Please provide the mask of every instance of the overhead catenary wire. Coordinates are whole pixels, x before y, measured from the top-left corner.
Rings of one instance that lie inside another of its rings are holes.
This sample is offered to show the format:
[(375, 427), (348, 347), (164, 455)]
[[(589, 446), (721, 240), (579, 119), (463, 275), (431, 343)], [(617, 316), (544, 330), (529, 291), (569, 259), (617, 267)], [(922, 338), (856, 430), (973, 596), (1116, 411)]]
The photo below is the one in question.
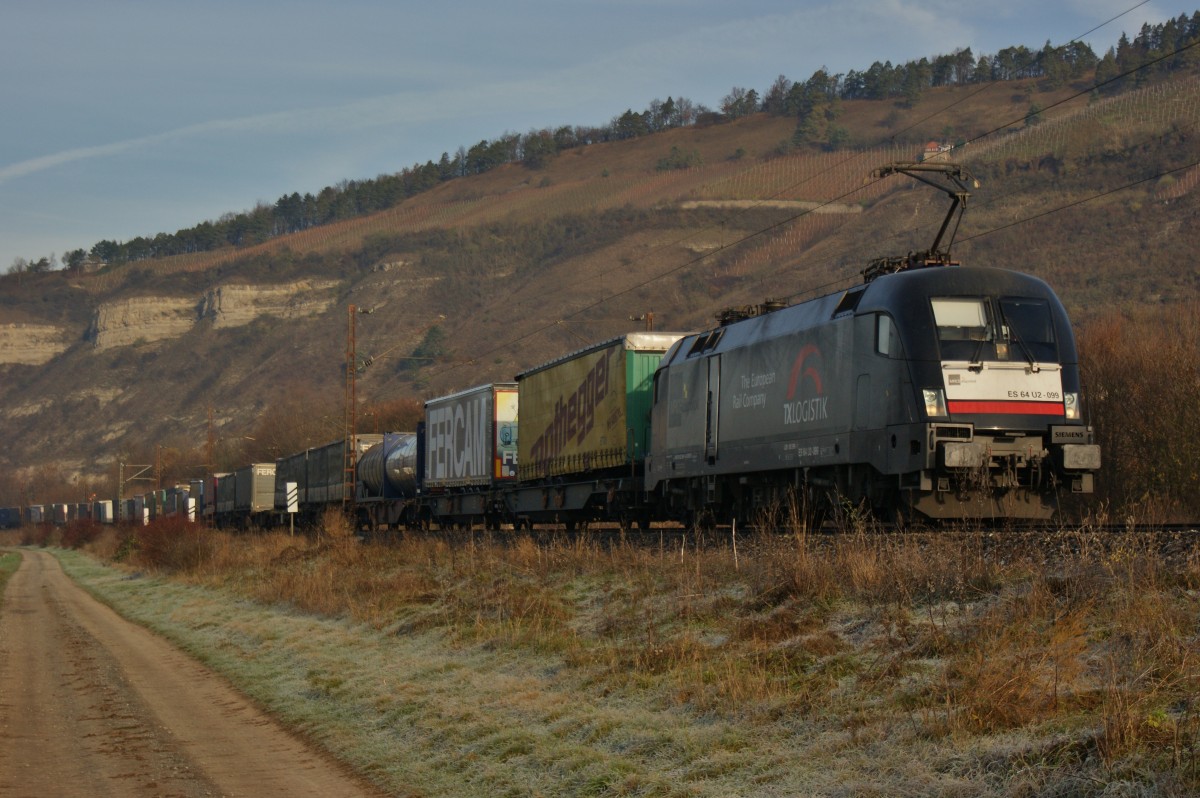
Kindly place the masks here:
[[(982, 85), (976, 90), (944, 106), (895, 133), (891, 136), (891, 140), (920, 126), (962, 103), (996, 87), (999, 81), (993, 81)], [(1068, 41), (1053, 50), (1062, 50), (1080, 41), (1085, 37), (1091, 34), (1150, 2), (1150, 0), (1142, 0), (1142, 1)]]
[(1151, 67), (1200, 45), (1200, 38), (1198, 40), (1155, 58), (1111, 78), (1100, 82), (1057, 101), (1036, 112), (1031, 112), (992, 129), (973, 138), (954, 148), (964, 147), (1028, 120), (1032, 117), (1062, 105), (1080, 97), (1091, 93), (1134, 74), (1144, 69)]
[[(1053, 103), (1035, 113), (1031, 112), (989, 130), (952, 149), (957, 149), (982, 140), (1030, 119), (1038, 113), (1043, 113), (1098, 90), (1178, 55), (1200, 45), (1200, 39), (1145, 62), (1122, 73), (1088, 87)], [(1092, 196), (1063, 205), (994, 229), (958, 239), (962, 243), (980, 238), (1003, 229), (1020, 224), (1125, 190), (1179, 171), (1184, 171), (1198, 164), (1194, 163), (1185, 166), (1165, 171)], [(801, 291), (784, 298), (791, 300), (796, 296), (831, 289), (844, 283), (853, 278), (848, 277)], [(982, 205), (986, 206), (1013, 194), (1010, 192), (990, 199)], [(956, 104), (952, 102), (946, 109)]]
[[(1200, 45), (1198, 40), (1132, 69), (1073, 94), (1054, 103), (1037, 113), (1041, 113), (1069, 102), (1138, 72)], [(1025, 221), (1072, 207), (1092, 199), (1097, 199), (1179, 171), (1183, 171), (1197, 164), (1193, 164), (1168, 170), (1127, 184), (1080, 201), (1074, 201), (1025, 220)], [(966, 144), (973, 143), (1004, 130), (1029, 119), (1036, 114), (1031, 113), (1004, 124), (976, 137)], [(974, 204), (976, 208), (987, 207), (1017, 194), (1014, 190), (990, 196), (987, 200)], [(993, 230), (959, 239), (959, 244), (982, 237)]]
[[(814, 213), (859, 193), (880, 181), (874, 178), (851, 190), (707, 251), (645, 279), (586, 304), (554, 320), (467, 359), (446, 364), (442, 369), (435, 370), (431, 376), (438, 376), (466, 365), (472, 365), (556, 327), (580, 336), (567, 328), (563, 323), (595, 308), (659, 281)], [(1053, 103), (1035, 113), (1043, 113), (1162, 62), (1198, 45), (1199, 40), (1156, 58)], [(852, 161), (866, 157), (867, 152), (857, 152), (801, 180), (795, 181), (758, 201), (763, 204), (772, 201)], [(984, 91), (995, 87), (993, 82), (941, 108), (893, 135), (892, 139), (934, 118)], [(962, 145), (971, 144), (1010, 128), (1036, 115), (1031, 112), (977, 135)], [(789, 300), (801, 295), (810, 294), (843, 285), (855, 278), (848, 275), (820, 286), (810, 287), (782, 298)], [(1146, 4), (1150, 1), (1143, 0), (1056, 49), (1062, 49)], [(1037, 215), (1042, 216), (1145, 182), (1153, 177)], [(653, 251), (677, 245), (691, 236), (684, 236), (656, 246)], [(1004, 227), (960, 239), (959, 243), (980, 238)], [(756, 204), (750, 206), (744, 213), (761, 206)], [(1006, 226), (1029, 221), (1036, 216)]]
[(1110, 189), (1043, 211), (1028, 216), (960, 239), (960, 242), (975, 240), (1020, 225), (1106, 197), (1151, 181), (1158, 180), (1166, 176), (1200, 166), (1200, 159), (1187, 164), (1167, 170), (1130, 182), (1118, 187)]

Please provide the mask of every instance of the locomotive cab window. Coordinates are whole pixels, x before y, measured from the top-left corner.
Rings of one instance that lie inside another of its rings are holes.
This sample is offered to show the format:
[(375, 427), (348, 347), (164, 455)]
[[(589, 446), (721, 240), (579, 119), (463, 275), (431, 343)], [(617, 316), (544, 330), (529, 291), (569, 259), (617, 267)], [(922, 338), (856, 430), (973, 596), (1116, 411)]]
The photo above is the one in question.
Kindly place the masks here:
[(1042, 362), (1055, 362), (1058, 358), (1053, 322), (1049, 306), (1045, 300), (1021, 298), (1002, 298), (999, 303), (1002, 320), (1002, 333), (1005, 339), (1011, 341), (1014, 347), (1030, 360)]
[(891, 317), (882, 313), (876, 315), (876, 353), (894, 359), (904, 359), (903, 350), (895, 323)]
[(989, 319), (987, 302), (981, 298), (952, 297), (948, 298), (933, 298), (931, 302), (943, 360), (978, 360), (986, 343), (993, 340), (992, 329)]

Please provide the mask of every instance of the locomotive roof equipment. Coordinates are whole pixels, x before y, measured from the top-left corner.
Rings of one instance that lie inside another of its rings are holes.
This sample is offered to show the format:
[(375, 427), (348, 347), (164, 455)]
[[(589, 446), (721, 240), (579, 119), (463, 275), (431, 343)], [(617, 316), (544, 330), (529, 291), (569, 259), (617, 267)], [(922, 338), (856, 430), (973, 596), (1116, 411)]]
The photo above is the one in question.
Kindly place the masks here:
[[(903, 174), (944, 192), (951, 198), (951, 205), (931, 247), (927, 251), (911, 252), (904, 256), (891, 256), (874, 259), (862, 273), (865, 282), (870, 282), (882, 275), (910, 269), (938, 266), (955, 266), (959, 264), (951, 261), (949, 251), (964, 212), (970, 193), (967, 185), (978, 189), (979, 183), (962, 165), (948, 162), (895, 162), (874, 170), (871, 175), (879, 180), (894, 174)], [(945, 249), (939, 247), (957, 210), (957, 218)], [(952, 185), (943, 185), (922, 174), (929, 173), (945, 177)]]

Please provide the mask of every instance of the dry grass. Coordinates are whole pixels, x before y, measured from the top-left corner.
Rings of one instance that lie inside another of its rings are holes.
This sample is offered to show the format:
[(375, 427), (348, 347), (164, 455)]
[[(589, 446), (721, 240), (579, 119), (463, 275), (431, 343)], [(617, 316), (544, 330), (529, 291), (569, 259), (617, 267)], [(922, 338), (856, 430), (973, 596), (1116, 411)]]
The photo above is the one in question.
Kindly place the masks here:
[[(4, 588), (8, 580), (20, 565), (21, 559), (20, 554), (8, 553), (0, 553), (0, 604), (3, 604), (3, 596)], [(0, 537), (0, 545), (4, 545), (4, 539)]]
[[(883, 535), (864, 526), (840, 535), (742, 535), (735, 554), (731, 540), (702, 542), (682, 530), (663, 530), (659, 539), (639, 543), (578, 537), (545, 540), (523, 535), (404, 536), (385, 543), (361, 543), (333, 516), (316, 538), (200, 532), (204, 545), (182, 544), (186, 557), (161, 553), (174, 579), (296, 613), (346, 621), (390, 639), (432, 635), (452, 650), (489, 652), (488, 656), (556, 662), (594, 700), (621, 695), (622, 702), (702, 718), (720, 717), (751, 736), (800, 724), (814, 734), (845, 735), (841, 744), (880, 746), (889, 758), (915, 746), (949, 746), (954, 773), (985, 765), (997, 788), (979, 794), (1008, 794), (1014, 784), (1037, 783), (1039, 791), (1079, 778), (1104, 785), (1127, 779), (1167, 795), (1200, 789), (1196, 758), (1199, 695), (1200, 561), (1194, 538), (1164, 546), (1160, 537), (1112, 536), (1086, 530), (1064, 531), (1046, 541), (1020, 532)], [(163, 568), (142, 545), (127, 556), (139, 568)], [(992, 762), (999, 739), (1016, 750)], [(321, 690), (337, 692), (320, 673), (309, 680)], [(97, 552), (114, 553), (123, 547), (100, 539)]]

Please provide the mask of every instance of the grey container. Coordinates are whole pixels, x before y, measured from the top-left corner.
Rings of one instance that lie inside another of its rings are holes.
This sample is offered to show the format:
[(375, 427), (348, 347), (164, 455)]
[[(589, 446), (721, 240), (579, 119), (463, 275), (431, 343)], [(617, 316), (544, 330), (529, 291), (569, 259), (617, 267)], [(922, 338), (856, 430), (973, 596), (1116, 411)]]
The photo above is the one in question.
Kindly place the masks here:
[(164, 517), (174, 517), (186, 514), (189, 495), (189, 486), (176, 485), (166, 489), (163, 494), (163, 502), (161, 513)]
[(233, 513), (235, 508), (235, 493), (236, 483), (235, 476), (236, 472), (214, 476), (215, 488), (215, 511), (217, 515), (222, 515)]
[[(206, 476), (201, 513), (204, 518), (210, 520), (219, 510), (221, 483), (231, 476), (227, 473), (217, 473)], [(232, 491), (229, 495), (230, 509), (232, 509)]]
[(93, 503), (92, 516), (96, 522), (104, 524), (110, 524), (114, 522), (114, 505), (112, 500), (98, 500)]
[(274, 510), (276, 463), (270, 463), (257, 463), (242, 467), (234, 472), (234, 501), (233, 508), (235, 513), (258, 513)]
[(298, 503), (302, 506), (308, 503), (307, 476), (309, 450), (281, 458), (276, 461), (275, 489), (274, 504), (277, 510), (286, 510), (288, 504), (287, 500), (286, 485), (290, 482), (297, 484), (298, 494)]
[[(309, 504), (331, 504), (341, 502), (344, 497), (346, 479), (345, 442), (340, 440), (326, 445), (308, 450), (307, 467), (304, 496)], [(356, 451), (356, 458), (361, 458), (363, 454), (373, 446), (382, 442), (383, 434), (358, 434), (355, 439)]]
[(492, 485), (515, 480), (517, 473), (517, 383), (496, 383), (477, 387), (426, 402), (424, 486), (428, 489), (437, 490), (456, 487)]

